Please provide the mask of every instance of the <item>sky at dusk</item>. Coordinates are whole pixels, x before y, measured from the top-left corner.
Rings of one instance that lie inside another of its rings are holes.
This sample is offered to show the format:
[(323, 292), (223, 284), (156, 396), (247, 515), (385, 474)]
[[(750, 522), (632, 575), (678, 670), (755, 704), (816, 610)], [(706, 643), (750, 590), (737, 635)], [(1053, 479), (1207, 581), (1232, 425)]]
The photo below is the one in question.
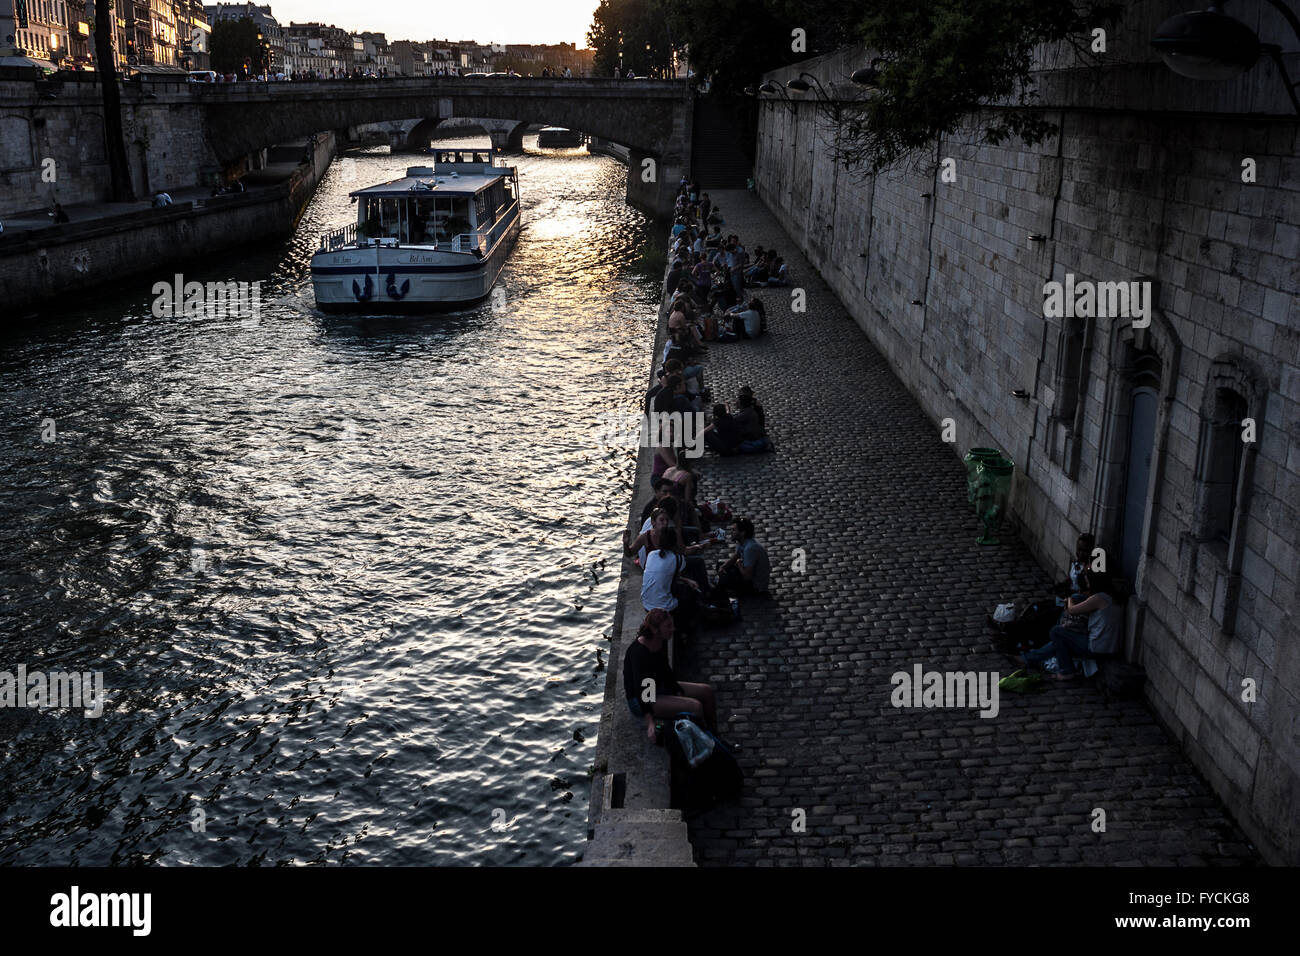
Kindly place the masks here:
[(374, 0), (368, 3), (358, 3), (353, 0), (269, 0), (273, 15), (283, 26), (291, 22), (322, 22), (352, 31), (370, 30), (385, 33), (389, 41), (404, 39), (422, 41), (431, 39), (472, 40), (484, 43), (549, 43), (572, 42), (581, 48), (586, 46), (586, 33), (599, 0), (498, 0), (453, 2), (425, 0)]

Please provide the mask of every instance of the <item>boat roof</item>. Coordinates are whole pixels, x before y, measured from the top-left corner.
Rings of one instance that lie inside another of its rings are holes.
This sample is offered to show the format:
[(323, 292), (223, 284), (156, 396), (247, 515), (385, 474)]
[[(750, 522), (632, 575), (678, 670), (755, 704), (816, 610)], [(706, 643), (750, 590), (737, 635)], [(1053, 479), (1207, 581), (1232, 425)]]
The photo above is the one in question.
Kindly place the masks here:
[[(400, 196), (406, 198), (434, 195), (459, 196), (471, 196), (487, 188), (502, 178), (511, 176), (514, 171), (513, 167), (486, 167), (482, 165), (456, 164), (452, 167), (442, 166), (429, 173), (419, 173), (350, 192), (348, 196)], [(416, 168), (411, 168), (408, 173), (414, 172)], [(491, 173), (483, 172), (491, 168)]]

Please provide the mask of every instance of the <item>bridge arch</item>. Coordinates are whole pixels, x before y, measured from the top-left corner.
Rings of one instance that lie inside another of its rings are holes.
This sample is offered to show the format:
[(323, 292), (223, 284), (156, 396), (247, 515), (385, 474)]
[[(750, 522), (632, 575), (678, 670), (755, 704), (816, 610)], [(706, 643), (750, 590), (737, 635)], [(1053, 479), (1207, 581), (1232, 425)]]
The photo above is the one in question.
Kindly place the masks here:
[(689, 169), (694, 100), (685, 83), (678, 81), (554, 80), (531, 78), (499, 78), (480, 80), (457, 78), (405, 78), (367, 81), (326, 81), (295, 83), (190, 84), (187, 92), (204, 110), (208, 143), (219, 161), (225, 163), (277, 143), (293, 141), (321, 130), (424, 117), (466, 116), (562, 126), (579, 130), (629, 147), (629, 199), (658, 212), (671, 212), (676, 183)]

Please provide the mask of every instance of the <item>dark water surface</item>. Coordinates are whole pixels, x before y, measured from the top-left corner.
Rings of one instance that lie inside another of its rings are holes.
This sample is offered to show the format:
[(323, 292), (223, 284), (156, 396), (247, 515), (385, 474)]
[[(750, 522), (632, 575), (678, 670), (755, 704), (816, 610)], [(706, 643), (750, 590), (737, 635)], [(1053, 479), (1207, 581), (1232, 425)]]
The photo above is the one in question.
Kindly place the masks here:
[[(630, 492), (632, 453), (603, 450), (593, 438), (601, 413), (638, 405), (662, 270), (640, 260), (653, 230), (624, 201), (625, 168), (607, 157), (530, 155), (519, 159), (525, 228), (499, 282), (506, 304), (433, 319), (337, 319), (313, 311), (308, 259), (322, 230), (353, 220), (346, 192), (400, 175), (416, 158), (379, 151), (336, 161), (292, 240), (186, 270), (186, 279), (263, 281), (260, 320), (153, 317), (151, 287), (174, 269), (110, 293), (93, 293), (83, 308), (0, 338), (0, 465), (5, 495), (0, 507), (0, 671), (103, 671), (109, 705), (98, 720), (70, 710), (0, 709), (0, 864), (561, 864), (580, 855), (605, 674), (596, 667), (611, 622), (618, 575), (617, 540)], [(42, 421), (53, 420), (57, 441), (42, 442)]]

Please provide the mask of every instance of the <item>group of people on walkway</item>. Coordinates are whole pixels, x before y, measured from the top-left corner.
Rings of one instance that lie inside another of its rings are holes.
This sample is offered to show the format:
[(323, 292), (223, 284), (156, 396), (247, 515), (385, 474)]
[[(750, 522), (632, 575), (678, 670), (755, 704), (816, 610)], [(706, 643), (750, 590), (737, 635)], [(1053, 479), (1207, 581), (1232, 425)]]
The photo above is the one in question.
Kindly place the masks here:
[[(670, 276), (669, 337), (655, 384), (646, 397), (645, 413), (658, 413), (668, 432), (659, 431), (650, 479), (654, 494), (642, 510), (639, 534), (624, 530), (623, 549), (642, 571), (641, 595), (646, 617), (624, 660), (625, 687), (632, 716), (646, 721), (648, 735), (654, 737), (654, 719), (690, 710), (716, 734), (716, 708), (711, 687), (677, 680), (667, 662), (666, 641), (674, 635), (689, 640), (700, 626), (727, 623), (740, 618), (740, 598), (768, 592), (771, 562), (750, 518), (734, 515), (722, 499), (705, 500), (701, 476), (692, 465), (703, 449), (696, 445), (689, 449), (672, 424), (697, 415), (706, 421), (702, 446), (723, 455), (772, 449), (766, 434), (766, 414), (750, 386), (741, 386), (731, 410), (725, 403), (713, 403), (703, 378), (708, 349), (702, 342), (718, 339), (701, 319), (712, 316), (718, 298), (701, 296), (691, 278)], [(704, 239), (704, 225), (713, 211), (708, 196), (683, 179), (678, 202), (673, 273), (683, 273), (682, 247)], [(729, 270), (737, 264), (742, 290), (748, 261), (736, 236), (723, 243), (715, 225), (718, 250), (711, 265)], [(728, 540), (732, 552), (711, 569), (705, 554)], [(658, 686), (658, 702), (644, 700), (642, 681), (648, 678)], [(761, 334), (762, 319), (752, 333)]]
[(1003, 622), (990, 618), (991, 625), (999, 631), (999, 646), (1023, 666), (1043, 669), (1054, 680), (1072, 680), (1078, 678), (1080, 662), (1107, 659), (1122, 650), (1123, 624), (1122, 610), (1115, 596), (1112, 578), (1094, 558), (1095, 536), (1085, 532), (1077, 539), (1075, 552), (1066, 577), (1055, 586), (1056, 601), (1044, 600), (1031, 605), (1018, 618)]

